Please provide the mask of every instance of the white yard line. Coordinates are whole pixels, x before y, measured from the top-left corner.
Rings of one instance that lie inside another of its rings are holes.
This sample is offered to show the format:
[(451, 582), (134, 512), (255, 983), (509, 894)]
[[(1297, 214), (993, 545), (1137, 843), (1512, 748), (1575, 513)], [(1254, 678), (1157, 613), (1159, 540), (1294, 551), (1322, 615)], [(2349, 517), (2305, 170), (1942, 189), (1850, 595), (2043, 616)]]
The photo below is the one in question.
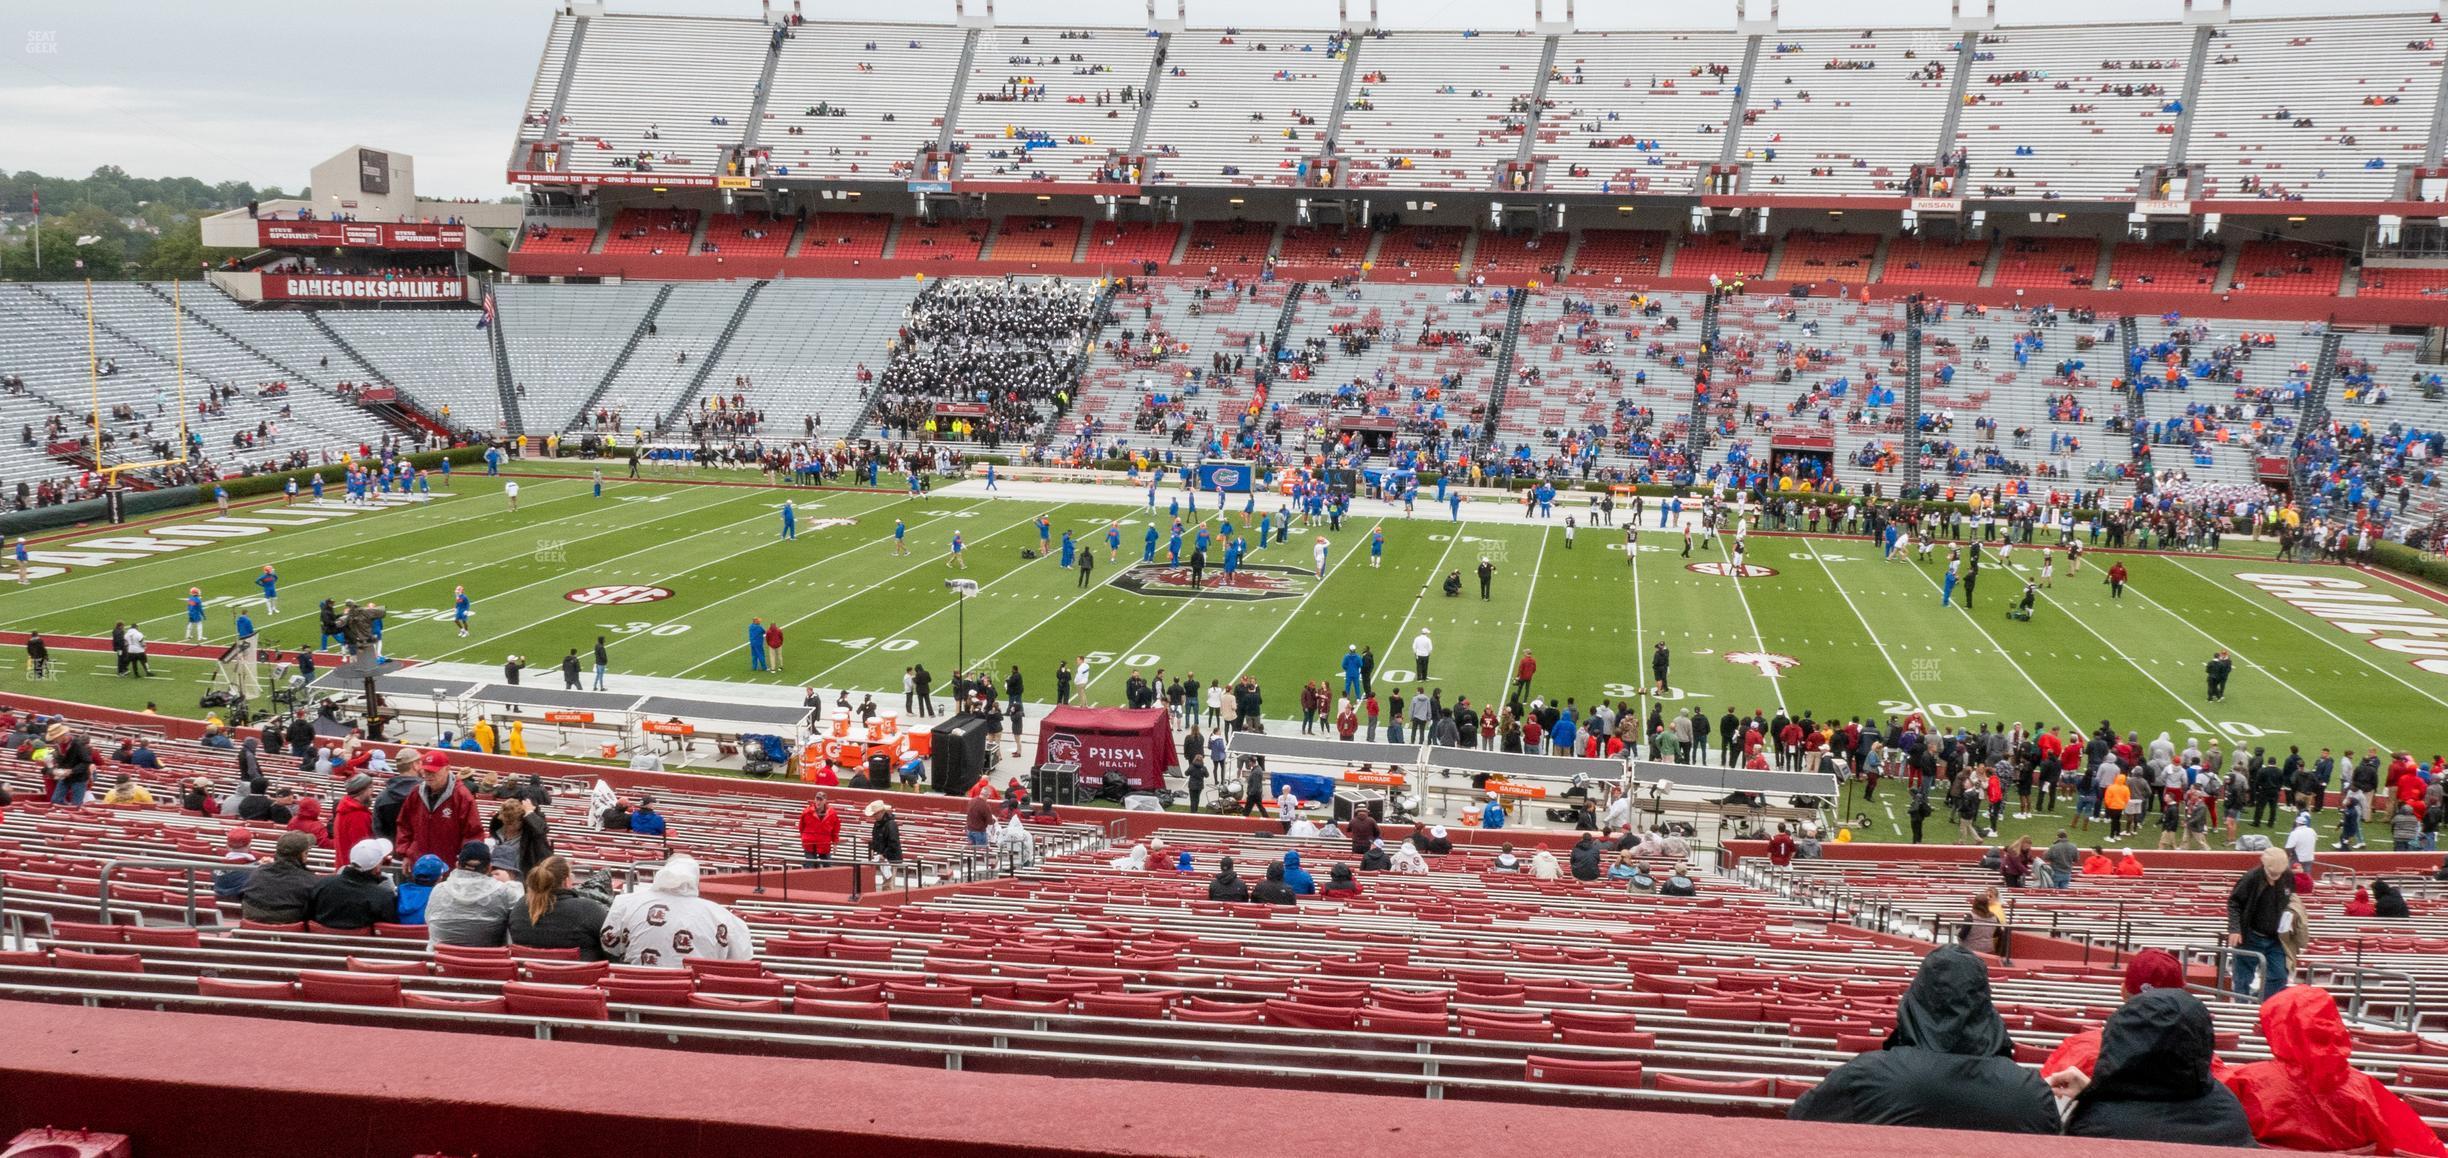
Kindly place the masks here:
[[(689, 618), (803, 573), (807, 570), (833, 562), (867, 548), (892, 541), (894, 536), (888, 533), (878, 538), (846, 549), (824, 554), (799, 567), (756, 585), (693, 610), (685, 618)], [(784, 626), (794, 628), (839, 604), (884, 584), (898, 579), (928, 559), (912, 552), (910, 563), (887, 577), (856, 589), (852, 593), (787, 622)], [(668, 678), (684, 678), (725, 658), (736, 658), (728, 647), (723, 647), (704, 660)], [(954, 517), (960, 512), (947, 511), (919, 523), (921, 527)], [(607, 645), (607, 649), (642, 637), (631, 634)], [(959, 509), (972, 512), (984, 504)], [(888, 510), (891, 503), (876, 510)]]
[(1498, 686), (1510, 694), (1516, 659), (1521, 653), (1530, 614), (1534, 603), (1536, 586), (1543, 566), (1544, 555), (1549, 541), (1553, 536), (1542, 529), (1539, 551), (1534, 559), (1530, 582), (1527, 586), (1523, 610), (1514, 643), (1510, 651), (1498, 659), (1502, 666)]
[[(1037, 517), (1051, 515), (1075, 504), (1065, 504), (1051, 507), (964, 543), (965, 548), (1023, 526), (1033, 526)], [(953, 604), (947, 604), (891, 632), (873, 637), (881, 641), (902, 638), (950, 609), (960, 600), (956, 597)], [(814, 674), (806, 682), (811, 685), (819, 684), (824, 677), (866, 654), (871, 648), (855, 650), (834, 664)], [(1042, 557), (1024, 563), (979, 585), (979, 594), (1005, 579), (1028, 572), (1030, 568), (1046, 560)], [(857, 594), (871, 593), (879, 585), (871, 585)], [(964, 573), (946, 572), (954, 578)], [(944, 557), (928, 556), (939, 562)]]
[(1370, 533), (1375, 531), (1384, 522), (1382, 517), (1354, 541), (1350, 549), (1339, 559), (1333, 559), (1317, 583), (1295, 604), (1293, 608), (1252, 654), (1251, 658), (1238, 666), (1234, 678), (1247, 673), (1248, 668), (1261, 657), (1287, 627), (1298, 618), (1307, 604), (1326, 585), (1327, 579), (1344, 565), (1367, 549)]
[(2141, 674), (2188, 711), (2194, 710), (2196, 706), (2163, 682), (2146, 667), (2089, 624), (2085, 617), (2063, 602), (2053, 592), (2054, 588), (2041, 588), (2039, 597), (2093, 636), (2135, 671)]
[[(1761, 632), (1743, 589), (1746, 580), (1736, 575), (1729, 574), (1725, 580), (1734, 585), (1738, 595), (1738, 599), (1752, 632), (1757, 650), (1762, 653), (1768, 652)], [(1716, 537), (1721, 557), (1731, 571), (1733, 565), (1731, 550), (1732, 536), (1721, 534)], [(1781, 674), (1772, 674), (1767, 677), (1774, 691), (1779, 712), (1786, 712)]]
[(2286, 623), (2371, 667), (2411, 690), (2447, 708), (2448, 700), (2421, 687), (2355, 649), (2348, 649), (2333, 635), (2311, 629), (2308, 625), (2250, 597), (2244, 590), (2229, 585), (2211, 574), (2199, 571), (2172, 557), (2169, 561), (2274, 618)]
[[(770, 510), (760, 510), (740, 519), (671, 541), (653, 544), (596, 565), (607, 569), (619, 561), (639, 554), (664, 552), (707, 536), (732, 532), (752, 522), (776, 518)], [(474, 642), (425, 659), (441, 661), (577, 613), (591, 609), (591, 605), (572, 603), (568, 608), (525, 624), (492, 633), (481, 642)], [(571, 582), (570, 572), (559, 571), (540, 579), (505, 591), (487, 594), (486, 599), (498, 599), (542, 585)], [(733, 561), (730, 556), (718, 556), (693, 566), (667, 572), (651, 582), (659, 584), (707, 567)], [(708, 510), (725, 504), (726, 500), (697, 510)]]
[(2222, 641), (2186, 617), (2178, 614), (2151, 597), (2129, 581), (2126, 587), (2128, 593), (2204, 638), (2214, 647), (2226, 651), (2238, 662), (2260, 673), (2273, 684), (2282, 687), (2325, 715), (2359, 736), (2375, 747), (2389, 747), (2378, 738), (2363, 730), (2288, 680), (2282, 680), (2234, 647)]
[(1883, 642), (1874, 628), (1852, 599), (1837, 577), (1834, 568), (1819, 554), (1815, 541), (1803, 540), (1813, 559), (1827, 575), (1831, 586), (1854, 615), (1869, 637), (1872, 646), (1881, 656), (1905, 692), (1904, 699), (1926, 718), (1934, 720), (1925, 703), (1919, 699), (1912, 683), (1897, 664), (1892, 653)]
[[(1399, 655), (1412, 654), (1403, 647), (1408, 626), (1431, 586), (1439, 582), (1452, 553), (1462, 539), (1461, 528), (1458, 524), (1447, 524), (1452, 528), (1447, 547), (1422, 584), (1412, 603), (1401, 620), (1372, 680), (1385, 674), (1385, 662)], [(1415, 681), (1388, 681), (1394, 683)]]
[[(2080, 729), (2079, 720), (2060, 705), (2031, 674), (1979, 623), (1971, 608), (1964, 607), (1964, 618), (1981, 634), (1992, 650), (2007, 661), (2033, 688), (2059, 717), (2071, 728)], [(1936, 589), (1942, 589), (1937, 579), (1921, 569), (1917, 564), (1907, 563), (1906, 566)], [(2019, 577), (2020, 571), (2010, 565), (2001, 564), (1997, 567), (2010, 575)]]

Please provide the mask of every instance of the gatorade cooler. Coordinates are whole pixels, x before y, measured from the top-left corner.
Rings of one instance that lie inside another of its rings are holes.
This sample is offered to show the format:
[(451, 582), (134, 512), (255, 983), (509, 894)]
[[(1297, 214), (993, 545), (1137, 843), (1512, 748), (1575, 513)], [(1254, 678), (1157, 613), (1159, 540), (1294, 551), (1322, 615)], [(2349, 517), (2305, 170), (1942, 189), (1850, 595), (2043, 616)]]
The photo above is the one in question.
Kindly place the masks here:
[(831, 734), (836, 740), (846, 738), (850, 735), (850, 720), (845, 717), (835, 716), (830, 721)]

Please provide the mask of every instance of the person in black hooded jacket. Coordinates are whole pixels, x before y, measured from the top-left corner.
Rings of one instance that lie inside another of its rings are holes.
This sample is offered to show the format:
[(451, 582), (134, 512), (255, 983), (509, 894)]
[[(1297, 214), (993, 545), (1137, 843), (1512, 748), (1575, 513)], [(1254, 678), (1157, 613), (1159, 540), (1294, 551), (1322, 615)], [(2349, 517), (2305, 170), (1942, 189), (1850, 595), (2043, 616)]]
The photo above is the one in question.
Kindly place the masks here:
[(1596, 881), (1602, 873), (1601, 849), (1596, 841), (1593, 833), (1585, 831), (1569, 851), (1570, 874), (1576, 879), (1583, 881)]
[(1248, 899), (1255, 903), (1283, 905), (1297, 905), (1297, 899), (1285, 881), (1285, 870), (1282, 861), (1269, 862), (1264, 881), (1251, 888)]
[(2036, 1134), (2056, 1133), (2060, 1122), (2052, 1094), (2041, 1078), (2012, 1061), (2013, 1044), (1992, 1001), (1987, 970), (1977, 954), (1950, 944), (1926, 956), (1898, 1008), (1896, 1026), (1878, 1051), (1863, 1053), (1839, 1067), (1794, 1103), (1787, 1114), (1792, 1120), (1931, 1127)]
[(2243, 1105), (2227, 1087), (2210, 1076), (2215, 1039), (2210, 1015), (2201, 1001), (2178, 989), (2149, 989), (2135, 996), (2110, 1016), (2102, 1031), (2099, 1058), (2087, 1081), (2076, 1068), (2051, 1076), (2052, 1088), (2073, 1098), (2063, 1129), (2069, 1135), (2246, 1148), (2256, 1146)]
[(2410, 912), (2404, 896), (2399, 888), (2386, 879), (2376, 879), (2371, 887), (2371, 893), (2374, 905), (2374, 917), (2384, 919), (2405, 919), (2410, 917)]
[(1230, 857), (1221, 859), (1219, 872), (1210, 880), (1207, 896), (1210, 901), (1245, 902), (1250, 901), (1251, 891), (1247, 883), (1237, 876), (1234, 863)]

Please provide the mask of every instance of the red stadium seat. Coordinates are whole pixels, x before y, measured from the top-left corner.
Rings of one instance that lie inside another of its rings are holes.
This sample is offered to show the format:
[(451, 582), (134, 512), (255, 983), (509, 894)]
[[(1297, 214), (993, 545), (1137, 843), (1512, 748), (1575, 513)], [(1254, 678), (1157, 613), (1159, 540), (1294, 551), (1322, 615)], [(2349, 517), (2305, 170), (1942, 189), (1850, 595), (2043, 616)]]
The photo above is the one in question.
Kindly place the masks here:
[(298, 999), (295, 987), (287, 981), (225, 979), (211, 977), (198, 977), (197, 990), (200, 996), (239, 1000), (272, 1001), (290, 1001)]
[(889, 1019), (890, 1006), (880, 1001), (849, 1001), (815, 1000), (800, 996), (792, 1003), (793, 1012), (809, 1016), (881, 1021)]
[(394, 976), (303, 969), (298, 976), (299, 991), (304, 1000), (321, 1003), (397, 1007), (402, 1004), (401, 978)]
[(408, 1009), (452, 1012), (472, 1014), (503, 1014), (509, 1012), (506, 999), (498, 996), (472, 999), (445, 997), (415, 992), (404, 992), (403, 1007)]
[(1413, 1036), (1446, 1036), (1449, 1028), (1445, 1015), (1441, 1013), (1416, 1013), (1377, 1009), (1363, 1009), (1355, 1016), (1354, 1027), (1362, 1031)]
[(696, 991), (706, 994), (757, 997), (780, 997), (785, 995), (786, 982), (780, 977), (737, 976), (720, 974), (706, 974), (696, 977)]
[(1166, 998), (1157, 994), (1129, 994), (1085, 993), (1073, 998), (1073, 1004), (1077, 1011), (1086, 1015), (1116, 1017), (1151, 1018), (1161, 1017), (1168, 1004)]
[(1643, 1063), (1638, 1060), (1603, 1060), (1552, 1057), (1533, 1054), (1525, 1058), (1525, 1080), (1536, 1083), (1599, 1086), (1622, 1089), (1639, 1089), (1642, 1083)]
[(120, 925), (62, 921), (53, 921), (51, 928), (53, 940), (69, 942), (119, 944), (125, 941), (125, 927)]
[(1699, 1079), (1660, 1073), (1652, 1076), (1653, 1088), (1661, 1092), (1691, 1093), (1757, 1097), (1768, 1097), (1774, 1093), (1774, 1080), (1767, 1078), (1728, 1080)]
[(777, 997), (724, 997), (699, 993), (690, 995), (686, 1002), (688, 1007), (698, 1009), (750, 1013), (778, 1013), (784, 1010), (784, 999)]
[(391, 961), (350, 956), (346, 960), (347, 970), (353, 973), (421, 977), (429, 976), (432, 970), (428, 963), (420, 961)]
[(503, 986), (502, 993), (509, 1013), (519, 1016), (551, 1017), (584, 1020), (603, 1020), (608, 1017), (607, 996), (604, 990), (588, 986), (554, 985), (512, 981)]
[(1493, 1019), (1465, 1011), (1457, 1017), (1461, 1036), (1494, 1040), (1541, 1043), (1552, 1042), (1555, 1038), (1554, 1029), (1544, 1022), (1527, 1022)]
[(1268, 1000), (1263, 1003), (1263, 1018), (1267, 1024), (1298, 1028), (1325, 1030), (1348, 1030), (1354, 1027), (1355, 1009), (1348, 1007), (1317, 1005), (1288, 1000)]
[(117, 973), (141, 973), (145, 971), (143, 958), (137, 954), (78, 950), (61, 948), (53, 952), (53, 967)]
[(668, 981), (633, 979), (609, 975), (596, 985), (605, 991), (610, 1003), (675, 1007), (688, 1005), (694, 993), (692, 985), (684, 978), (674, 978)]
[(602, 981), (609, 973), (610, 963), (605, 961), (526, 960), (522, 963), (527, 979), (531, 981), (573, 985), (593, 985)]
[(885, 996), (891, 1003), (918, 1006), (967, 1008), (973, 1004), (974, 996), (971, 987), (950, 985), (938, 986), (911, 985), (886, 989)]
[(121, 929), (129, 945), (156, 947), (195, 948), (201, 945), (200, 930), (189, 926), (126, 926)]
[(519, 967), (506, 958), (496, 961), (474, 960), (437, 955), (436, 970), (440, 976), (459, 979), (509, 982), (519, 975)]

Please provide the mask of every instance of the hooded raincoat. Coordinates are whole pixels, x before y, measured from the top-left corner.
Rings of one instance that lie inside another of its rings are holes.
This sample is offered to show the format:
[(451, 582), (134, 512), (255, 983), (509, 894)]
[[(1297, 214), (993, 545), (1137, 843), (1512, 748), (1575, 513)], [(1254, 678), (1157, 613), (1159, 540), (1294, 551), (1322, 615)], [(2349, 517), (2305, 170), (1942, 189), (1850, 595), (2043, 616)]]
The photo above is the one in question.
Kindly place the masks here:
[(1838, 1068), (1794, 1103), (1787, 1115), (1794, 1120), (1913, 1126), (2035, 1134), (2057, 1133), (2059, 1120), (2052, 1094), (2040, 1077), (2012, 1061), (2013, 1044), (1992, 1001), (1987, 969), (1978, 956), (1959, 946), (1945, 946), (1929, 954), (1899, 1005), (1896, 1025), (1880, 1050), (1862, 1054)]

